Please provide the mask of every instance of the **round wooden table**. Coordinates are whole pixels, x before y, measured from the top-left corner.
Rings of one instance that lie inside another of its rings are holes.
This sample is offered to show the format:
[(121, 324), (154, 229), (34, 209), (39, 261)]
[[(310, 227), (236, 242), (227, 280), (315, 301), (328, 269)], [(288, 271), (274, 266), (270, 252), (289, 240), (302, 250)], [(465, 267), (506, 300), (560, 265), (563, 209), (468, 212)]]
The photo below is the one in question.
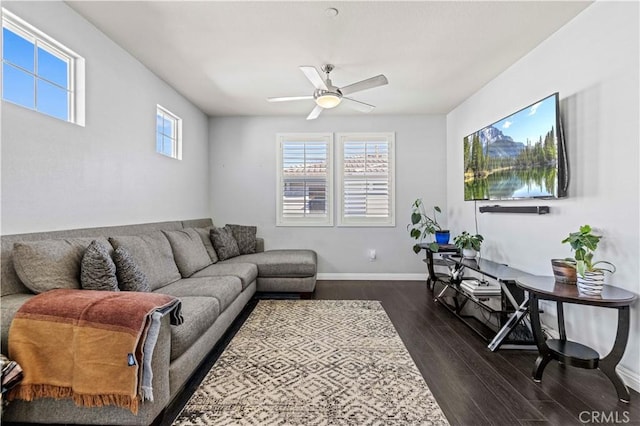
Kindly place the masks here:
[[(616, 371), (616, 367), (623, 355), (628, 341), (629, 329), (629, 307), (637, 298), (636, 294), (613, 286), (605, 285), (600, 296), (591, 296), (580, 294), (576, 285), (557, 283), (553, 277), (525, 276), (516, 279), (516, 285), (529, 292), (529, 311), (534, 338), (539, 351), (539, 355), (535, 363), (532, 374), (534, 381), (540, 382), (546, 365), (553, 359), (573, 366), (590, 369), (599, 368), (613, 383), (620, 401), (628, 403), (630, 398), (629, 391)], [(564, 323), (563, 303), (579, 304), (618, 309), (618, 322), (616, 338), (612, 349), (609, 354), (601, 359), (597, 352), (588, 346), (575, 342), (567, 340)], [(557, 302), (557, 310), (560, 339), (546, 339), (542, 331), (539, 312), (539, 300), (549, 300)]]

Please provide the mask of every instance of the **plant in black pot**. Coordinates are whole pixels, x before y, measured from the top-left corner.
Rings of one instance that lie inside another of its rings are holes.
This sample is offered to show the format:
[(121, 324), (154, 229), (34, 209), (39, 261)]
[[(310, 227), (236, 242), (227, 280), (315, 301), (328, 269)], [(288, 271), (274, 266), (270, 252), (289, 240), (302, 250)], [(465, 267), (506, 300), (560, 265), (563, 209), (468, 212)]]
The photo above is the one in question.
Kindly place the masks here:
[(603, 237), (592, 233), (592, 229), (590, 225), (584, 225), (579, 228), (579, 231), (570, 233), (562, 242), (569, 244), (575, 253), (573, 258), (567, 258), (565, 261), (574, 263), (577, 274), (577, 281), (578, 289), (581, 293), (591, 295), (597, 295), (601, 293), (604, 282), (604, 270), (613, 274), (616, 270), (615, 265), (608, 261), (594, 261), (594, 255), (600, 240)]
[(478, 234), (474, 235), (469, 234), (467, 231), (463, 231), (462, 233), (454, 238), (454, 245), (461, 250), (464, 258), (472, 259), (476, 257), (477, 253), (480, 249), (481, 246), (484, 239), (482, 235)]
[(448, 244), (450, 235), (449, 230), (443, 230), (437, 220), (437, 213), (441, 213), (440, 207), (436, 206), (433, 207), (433, 216), (429, 216), (426, 212), (422, 199), (417, 199), (412, 203), (411, 222), (407, 227), (411, 237), (418, 241), (413, 247), (414, 253), (419, 253), (423, 247), (419, 246), (428, 235), (435, 235), (435, 241), (431, 242), (428, 246), (431, 251), (436, 252), (439, 250), (439, 244)]

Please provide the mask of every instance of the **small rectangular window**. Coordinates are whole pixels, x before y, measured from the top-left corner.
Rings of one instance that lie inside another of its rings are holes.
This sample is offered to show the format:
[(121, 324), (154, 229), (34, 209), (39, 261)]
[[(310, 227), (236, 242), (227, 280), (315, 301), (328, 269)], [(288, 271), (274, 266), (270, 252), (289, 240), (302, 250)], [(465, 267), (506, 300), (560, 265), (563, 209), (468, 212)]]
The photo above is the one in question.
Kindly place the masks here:
[(337, 135), (339, 156), (338, 157), (338, 198), (339, 226), (395, 226), (395, 214), (394, 133), (343, 133)]
[(55, 117), (62, 120), (84, 125), (84, 59), (63, 45), (5, 9), (2, 9), (3, 42), (2, 51), (2, 99), (9, 102)]
[(278, 147), (277, 168), (277, 226), (332, 226), (333, 222), (332, 166), (333, 138), (331, 133), (303, 133), (299, 134), (277, 134)]
[(182, 155), (181, 136), (182, 130), (182, 119), (161, 106), (157, 104), (156, 127), (156, 152), (175, 159), (182, 160)]

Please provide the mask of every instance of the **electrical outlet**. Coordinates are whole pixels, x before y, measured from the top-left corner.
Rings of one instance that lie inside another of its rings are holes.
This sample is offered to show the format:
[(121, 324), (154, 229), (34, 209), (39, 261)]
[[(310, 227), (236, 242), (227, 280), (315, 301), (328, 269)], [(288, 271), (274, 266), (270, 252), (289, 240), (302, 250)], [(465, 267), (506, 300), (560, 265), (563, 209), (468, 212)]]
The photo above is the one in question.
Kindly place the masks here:
[(369, 249), (368, 253), (369, 255), (369, 260), (372, 262), (376, 260), (376, 250), (374, 249)]

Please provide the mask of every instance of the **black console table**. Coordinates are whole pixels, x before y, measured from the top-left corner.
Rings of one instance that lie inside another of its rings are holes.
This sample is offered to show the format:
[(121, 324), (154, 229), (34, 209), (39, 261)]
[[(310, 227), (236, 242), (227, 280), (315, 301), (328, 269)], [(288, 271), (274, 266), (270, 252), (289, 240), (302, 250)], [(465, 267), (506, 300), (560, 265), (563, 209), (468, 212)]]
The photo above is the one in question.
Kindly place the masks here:
[[(575, 285), (556, 283), (553, 277), (522, 276), (516, 280), (518, 286), (528, 291), (529, 296), (531, 323), (539, 355), (535, 363), (532, 374), (534, 381), (540, 382), (546, 365), (553, 359), (560, 361), (567, 365), (590, 369), (599, 368), (613, 383), (620, 401), (628, 403), (631, 395), (616, 371), (616, 367), (623, 355), (627, 344), (629, 331), (629, 307), (636, 299), (636, 295), (623, 289), (611, 286), (605, 285), (601, 296), (589, 296), (580, 294)], [(618, 321), (616, 337), (613, 347), (609, 354), (601, 358), (595, 350), (579, 343), (567, 340), (564, 323), (563, 303), (581, 304), (609, 308), (618, 309)], [(541, 328), (538, 303), (539, 299), (556, 301), (560, 339), (550, 339), (546, 340)]]
[[(523, 291), (517, 287), (515, 282), (516, 278), (527, 274), (522, 271), (506, 265), (483, 259), (468, 259), (451, 255), (443, 255), (444, 259), (453, 266), (452, 277), (448, 280), (442, 281), (443, 287), (439, 292), (435, 293), (435, 300), (452, 312), (488, 342), (488, 347), (492, 352), (501, 348), (518, 349), (535, 349), (532, 333), (523, 323), (527, 315), (528, 302)], [(466, 268), (477, 272), (483, 276), (483, 280), (487, 277), (496, 281), (500, 287), (500, 292), (499, 296), (476, 297), (464, 291), (460, 285), (462, 281), (461, 274)], [(497, 316), (498, 327), (490, 327), (467, 315), (463, 315), (462, 310), (468, 302), (473, 303), (485, 312)], [(453, 304), (447, 302), (446, 297), (447, 290), (453, 291)], [(499, 307), (492, 306), (486, 301), (492, 298), (498, 303)], [(518, 328), (518, 339), (513, 336)]]

